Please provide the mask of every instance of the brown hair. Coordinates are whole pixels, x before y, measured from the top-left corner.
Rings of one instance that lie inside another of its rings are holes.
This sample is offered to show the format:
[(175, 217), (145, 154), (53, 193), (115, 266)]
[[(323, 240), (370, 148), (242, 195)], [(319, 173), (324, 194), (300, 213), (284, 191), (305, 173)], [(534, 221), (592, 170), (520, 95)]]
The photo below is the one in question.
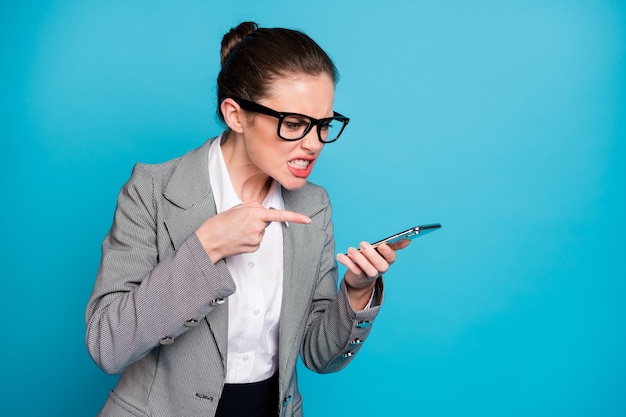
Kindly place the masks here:
[(264, 97), (270, 84), (277, 78), (283, 75), (301, 73), (312, 75), (328, 74), (335, 84), (338, 78), (338, 72), (332, 61), (316, 42), (307, 35), (295, 30), (280, 28), (259, 28), (255, 22), (243, 22), (223, 36), (221, 47), (221, 69), (217, 79), (218, 116), (223, 120), (220, 105), (223, 100), (230, 97), (239, 98), (255, 101)]

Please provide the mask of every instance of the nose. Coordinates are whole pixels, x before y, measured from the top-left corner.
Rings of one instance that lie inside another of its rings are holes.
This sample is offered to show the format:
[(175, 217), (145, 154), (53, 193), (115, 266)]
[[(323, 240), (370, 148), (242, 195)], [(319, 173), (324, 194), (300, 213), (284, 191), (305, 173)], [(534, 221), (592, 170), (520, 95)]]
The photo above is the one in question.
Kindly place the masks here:
[(323, 148), (324, 143), (320, 141), (317, 126), (313, 126), (313, 127), (301, 140), (301, 145), (303, 149), (309, 150), (313, 152), (317, 152)]

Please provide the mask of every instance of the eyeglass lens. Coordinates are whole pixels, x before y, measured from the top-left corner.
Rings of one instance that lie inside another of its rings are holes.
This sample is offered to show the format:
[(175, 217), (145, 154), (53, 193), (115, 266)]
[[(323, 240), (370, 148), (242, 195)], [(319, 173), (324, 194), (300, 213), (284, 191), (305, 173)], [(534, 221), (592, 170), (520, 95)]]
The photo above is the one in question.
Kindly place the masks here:
[(312, 121), (307, 117), (296, 115), (286, 115), (280, 124), (279, 135), (283, 138), (289, 140), (297, 140), (303, 137), (313, 128), (317, 129), (320, 139), (324, 142), (331, 142), (337, 139), (344, 127), (345, 121), (333, 118), (322, 119), (318, 126), (312, 126)]

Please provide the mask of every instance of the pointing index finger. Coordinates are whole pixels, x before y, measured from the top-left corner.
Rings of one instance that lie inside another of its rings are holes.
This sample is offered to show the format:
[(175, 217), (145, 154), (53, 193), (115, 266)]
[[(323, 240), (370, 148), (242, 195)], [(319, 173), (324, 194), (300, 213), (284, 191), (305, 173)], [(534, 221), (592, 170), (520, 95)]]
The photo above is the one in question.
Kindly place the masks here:
[(311, 224), (311, 219), (307, 216), (303, 214), (295, 212), (284, 210), (279, 210), (271, 208), (267, 210), (263, 220), (269, 222), (281, 222), (288, 223), (290, 222), (304, 224)]

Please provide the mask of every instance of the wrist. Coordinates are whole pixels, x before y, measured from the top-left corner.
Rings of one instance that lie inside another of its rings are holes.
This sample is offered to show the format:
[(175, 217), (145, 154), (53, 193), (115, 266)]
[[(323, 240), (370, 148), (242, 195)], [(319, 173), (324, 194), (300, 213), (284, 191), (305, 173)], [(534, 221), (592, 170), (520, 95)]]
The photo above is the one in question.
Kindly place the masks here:
[(355, 310), (361, 310), (365, 308), (370, 302), (376, 285), (376, 279), (370, 284), (363, 287), (354, 287), (345, 279), (346, 291), (349, 299), (352, 306)]
[(215, 264), (219, 261), (224, 257), (220, 251), (220, 246), (210, 243), (215, 241), (212, 239), (207, 239), (205, 235), (199, 230), (197, 230), (196, 235), (212, 263)]

